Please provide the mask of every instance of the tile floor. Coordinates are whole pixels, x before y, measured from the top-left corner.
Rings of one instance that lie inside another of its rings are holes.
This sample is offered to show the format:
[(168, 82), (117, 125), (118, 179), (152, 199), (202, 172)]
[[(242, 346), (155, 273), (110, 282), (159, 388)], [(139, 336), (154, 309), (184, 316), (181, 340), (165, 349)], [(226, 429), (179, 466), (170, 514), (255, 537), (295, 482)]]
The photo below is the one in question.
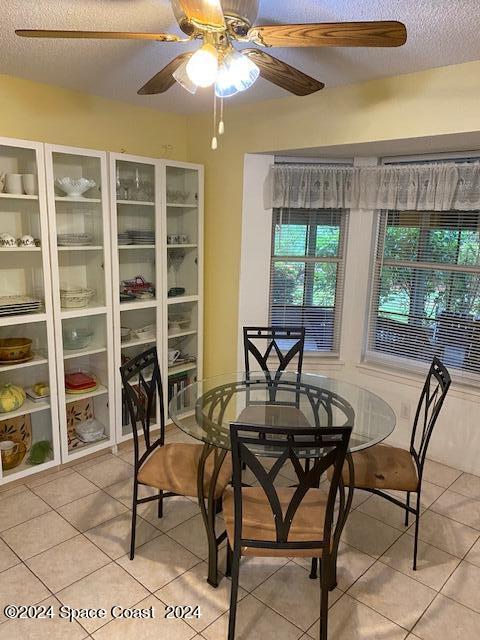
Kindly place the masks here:
[[(129, 538), (132, 452), (124, 449), (116, 455), (108, 453), (43, 477), (27, 479), (24, 485), (0, 489), (0, 640), (82, 640), (87, 637), (96, 640), (160, 640), (223, 640), (226, 636), (230, 582), (225, 577), (216, 591), (205, 582), (207, 551), (201, 518), (195, 501), (178, 497), (166, 502), (164, 519), (157, 519), (155, 503), (141, 506), (137, 529), (137, 553), (132, 563), (127, 556)], [(480, 478), (428, 461), (420, 531), (419, 568), (415, 573), (411, 568), (413, 545), (412, 528), (404, 527), (402, 513), (391, 504), (358, 491), (340, 548), (337, 588), (330, 594), (329, 635), (330, 640), (473, 640), (480, 637)], [(288, 640), (318, 638), (319, 583), (308, 579), (308, 562), (258, 558), (242, 563), (238, 612), (237, 639)], [(36, 621), (6, 619), (2, 611), (7, 603), (52, 605), (56, 611), (62, 603), (74, 607), (155, 607), (155, 620), (90, 619), (72, 623), (58, 618)], [(185, 621), (164, 618), (165, 605), (191, 605), (200, 604), (202, 617)], [(186, 436), (170, 427), (166, 441), (186, 440)], [(221, 552), (221, 568), (225, 559)]]

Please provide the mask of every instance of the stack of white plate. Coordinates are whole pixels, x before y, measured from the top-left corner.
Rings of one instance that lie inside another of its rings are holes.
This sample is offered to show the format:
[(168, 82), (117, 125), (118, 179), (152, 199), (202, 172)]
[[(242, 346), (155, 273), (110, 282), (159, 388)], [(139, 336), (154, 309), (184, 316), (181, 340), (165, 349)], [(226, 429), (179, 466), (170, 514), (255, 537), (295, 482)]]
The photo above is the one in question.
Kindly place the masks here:
[(67, 234), (57, 234), (57, 244), (60, 246), (84, 246), (91, 245), (93, 238), (91, 234), (87, 233), (71, 233)]
[(140, 245), (147, 244), (155, 244), (155, 232), (148, 230), (130, 230), (129, 234), (134, 244)]
[(0, 296), (0, 316), (33, 313), (40, 311), (42, 305), (42, 301), (25, 295), (17, 294)]
[(132, 244), (132, 240), (128, 232), (119, 232), (118, 235), (118, 244), (121, 245), (125, 245)]

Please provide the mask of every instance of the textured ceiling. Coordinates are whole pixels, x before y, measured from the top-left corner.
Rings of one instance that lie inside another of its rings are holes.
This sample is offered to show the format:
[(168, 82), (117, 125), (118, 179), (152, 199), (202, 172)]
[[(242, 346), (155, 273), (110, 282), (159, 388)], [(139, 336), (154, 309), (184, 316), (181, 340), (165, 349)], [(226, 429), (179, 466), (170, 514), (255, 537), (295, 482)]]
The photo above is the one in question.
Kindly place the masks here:
[[(178, 86), (160, 96), (136, 96), (137, 89), (180, 52), (199, 45), (117, 41), (48, 40), (25, 39), (15, 36), (14, 28), (82, 29), (179, 32), (168, 0), (2, 0), (0, 28), (0, 72), (163, 110), (187, 113), (206, 109), (210, 106), (211, 92), (202, 91), (193, 97)], [(273, 54), (324, 82), (328, 87), (480, 59), (480, 0), (260, 0), (258, 24), (300, 22), (396, 19), (405, 22), (408, 30), (408, 42), (404, 47), (391, 49), (274, 49)], [(283, 96), (287, 93), (260, 79), (251, 90), (231, 99), (235, 104)]]

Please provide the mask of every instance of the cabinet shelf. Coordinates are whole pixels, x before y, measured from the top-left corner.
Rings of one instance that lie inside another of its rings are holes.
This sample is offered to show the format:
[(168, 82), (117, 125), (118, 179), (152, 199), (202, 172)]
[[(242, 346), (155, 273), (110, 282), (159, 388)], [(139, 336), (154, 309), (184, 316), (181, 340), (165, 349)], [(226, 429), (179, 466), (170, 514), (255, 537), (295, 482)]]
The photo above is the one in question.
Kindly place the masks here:
[(154, 207), (156, 203), (149, 201), (145, 201), (125, 200), (116, 200), (116, 203), (122, 205), (129, 205), (138, 206), (136, 205)]
[(22, 200), (36, 200), (40, 199), (38, 195), (16, 194), (4, 193), (0, 193), (0, 199)]
[(2, 316), (0, 318), (0, 326), (7, 326), (40, 322), (44, 322), (48, 319), (46, 313), (42, 312), (41, 313), (21, 314)]
[(107, 312), (107, 308), (104, 306), (94, 306), (88, 307), (89, 306), (85, 307), (69, 309), (61, 309), (61, 315), (62, 319), (65, 319), (81, 317), (104, 314)]
[(196, 369), (197, 367), (197, 362), (189, 362), (185, 363), (171, 366), (168, 367), (168, 377)]
[(101, 199), (99, 198), (77, 197), (71, 196), (55, 196), (55, 201), (57, 202), (80, 203), (84, 204), (86, 203), (101, 204)]
[(17, 370), (18, 369), (47, 364), (48, 360), (44, 357), (39, 355), (34, 355), (33, 359), (27, 362), (14, 364), (15, 363), (9, 364), (0, 364), (0, 373), (7, 371)]
[(59, 246), (57, 247), (58, 251), (99, 251), (103, 250), (103, 246), (101, 245), (87, 245), (83, 246)]
[(171, 208), (176, 208), (183, 209), (187, 208), (191, 209), (198, 208), (198, 204), (196, 203), (167, 203), (166, 207)]
[(0, 254), (2, 253), (15, 252), (41, 252), (42, 248), (40, 247), (1, 247), (0, 250)]
[(120, 310), (123, 311), (127, 310), (144, 309), (156, 307), (158, 303), (156, 299), (150, 299), (148, 300), (142, 300), (123, 302), (120, 303)]
[(89, 453), (93, 453), (97, 450), (105, 447), (109, 439), (106, 435), (100, 439), (93, 442), (86, 442), (84, 443), (80, 441), (78, 445), (74, 447), (69, 448), (69, 456), (74, 457), (78, 457), (86, 455)]
[(188, 244), (167, 244), (167, 249), (181, 249), (192, 248), (196, 248), (199, 246), (196, 244), (192, 244), (186, 243)]
[(133, 250), (150, 249), (155, 249), (155, 244), (151, 244), (135, 245), (131, 244), (133, 245), (118, 245), (118, 249), (121, 250)]
[(132, 347), (150, 344), (154, 343), (157, 341), (156, 336), (155, 338), (151, 338), (135, 339), (127, 341), (121, 342), (121, 347), (122, 349)]
[(167, 304), (169, 305), (187, 303), (192, 302), (196, 302), (200, 299), (198, 295), (190, 295), (188, 296), (184, 296), (172, 297), (167, 299)]
[(12, 469), (3, 471), (3, 478), (11, 478), (11, 480), (17, 479), (38, 472), (43, 471), (55, 464), (52, 458), (50, 456), (44, 463), (35, 465), (28, 462), (28, 455), (26, 455), (23, 461), (18, 465)]
[(172, 333), (168, 335), (168, 340), (173, 339), (197, 334), (197, 330), (187, 330), (185, 331), (178, 332), (176, 333)]
[(71, 394), (65, 393), (66, 399), (66, 404), (69, 404), (73, 402), (82, 400), (103, 395), (108, 393), (108, 389), (103, 385), (99, 385), (98, 388), (92, 391), (86, 392), (82, 394)]
[(45, 401), (35, 402), (31, 400), (27, 396), (27, 398), (21, 407), (17, 410), (5, 413), (1, 413), (0, 416), (1, 420), (9, 420), (13, 418), (27, 414), (31, 414), (50, 409), (50, 402)]
[(82, 357), (102, 353), (107, 351), (107, 348), (104, 346), (95, 347), (73, 350), (68, 350), (64, 349), (64, 360), (70, 360), (78, 357)]

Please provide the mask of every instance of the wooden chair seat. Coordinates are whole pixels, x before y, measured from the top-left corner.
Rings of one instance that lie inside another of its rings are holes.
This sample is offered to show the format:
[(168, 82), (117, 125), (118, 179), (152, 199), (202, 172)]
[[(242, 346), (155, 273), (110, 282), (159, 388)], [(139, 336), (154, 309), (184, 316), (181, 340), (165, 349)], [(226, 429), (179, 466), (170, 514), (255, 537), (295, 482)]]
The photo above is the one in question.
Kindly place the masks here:
[(270, 405), (268, 404), (260, 405), (252, 404), (243, 409), (237, 419), (239, 423), (275, 426), (280, 425), (286, 427), (292, 427), (311, 428), (312, 426), (308, 421), (302, 411), (295, 407), (284, 405)]
[[(242, 538), (268, 541), (275, 545), (276, 539), (276, 530), (272, 510), (264, 489), (260, 487), (248, 487), (242, 489)], [(294, 516), (288, 538), (288, 542), (302, 542), (323, 539), (323, 529), (328, 496), (328, 492), (322, 489), (309, 489), (303, 499)], [(321, 557), (323, 549), (283, 549), (273, 548), (267, 549), (242, 547), (242, 554), (273, 557)], [(233, 489), (229, 487), (225, 491), (223, 498), (223, 514), (229, 541), (234, 539), (234, 496)], [(276, 490), (284, 515), (289, 505), (296, 489), (287, 487), (278, 487)]]
[[(399, 448), (382, 445), (378, 445), (353, 453), (352, 457), (354, 465), (354, 482), (355, 488), (363, 489), (396, 490), (414, 492), (418, 491), (419, 479), (413, 457), (409, 451)], [(349, 475), (348, 466), (345, 462), (343, 469), (343, 481), (347, 487), (349, 484)]]
[[(198, 497), (197, 481), (199, 464), (203, 449), (203, 445), (180, 443), (171, 443), (157, 448), (141, 467), (138, 473), (138, 482), (164, 491), (191, 497)], [(216, 499), (220, 498), (232, 476), (231, 454), (227, 454), (218, 477), (214, 495)], [(204, 487), (205, 495), (208, 495), (211, 480), (214, 466), (214, 454), (212, 453), (206, 460), (204, 476)]]

